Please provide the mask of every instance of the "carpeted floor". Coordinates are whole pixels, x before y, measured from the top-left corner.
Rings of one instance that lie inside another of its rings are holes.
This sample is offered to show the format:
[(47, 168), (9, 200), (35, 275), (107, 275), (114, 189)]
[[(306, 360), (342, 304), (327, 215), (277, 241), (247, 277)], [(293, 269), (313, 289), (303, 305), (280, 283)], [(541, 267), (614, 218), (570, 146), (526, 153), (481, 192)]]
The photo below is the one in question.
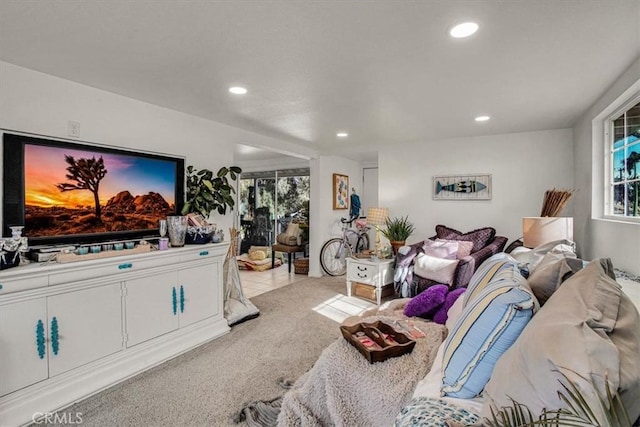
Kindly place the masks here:
[(74, 405), (62, 412), (82, 413), (82, 426), (234, 426), (232, 418), (245, 402), (274, 398), (285, 392), (277, 383), (279, 378), (296, 379), (311, 367), (324, 348), (340, 336), (339, 326), (337, 322), (315, 312), (313, 308), (338, 294), (345, 294), (344, 277), (315, 279), (303, 277), (292, 284), (252, 298), (253, 302), (262, 312), (258, 318), (233, 326), (231, 333), (189, 352)]

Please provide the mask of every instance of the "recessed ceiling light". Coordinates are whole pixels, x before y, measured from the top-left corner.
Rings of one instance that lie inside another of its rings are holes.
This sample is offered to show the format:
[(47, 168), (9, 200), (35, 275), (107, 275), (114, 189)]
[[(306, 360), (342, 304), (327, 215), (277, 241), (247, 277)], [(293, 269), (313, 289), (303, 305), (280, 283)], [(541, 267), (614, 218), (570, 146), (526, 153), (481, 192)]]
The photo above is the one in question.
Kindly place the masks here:
[(340, 138), (344, 138), (348, 137), (348, 133), (344, 132), (339, 132), (335, 135)]
[(475, 121), (478, 122), (484, 122), (490, 120), (490, 116), (486, 116), (486, 115), (484, 116), (479, 116), (475, 118)]
[(449, 33), (451, 37), (458, 38), (463, 38), (468, 37), (472, 35), (477, 31), (479, 27), (477, 23), (473, 22), (467, 22), (456, 25), (450, 29)]
[(247, 93), (247, 89), (243, 87), (238, 86), (234, 86), (229, 88), (229, 92), (233, 93), (234, 94), (242, 95)]

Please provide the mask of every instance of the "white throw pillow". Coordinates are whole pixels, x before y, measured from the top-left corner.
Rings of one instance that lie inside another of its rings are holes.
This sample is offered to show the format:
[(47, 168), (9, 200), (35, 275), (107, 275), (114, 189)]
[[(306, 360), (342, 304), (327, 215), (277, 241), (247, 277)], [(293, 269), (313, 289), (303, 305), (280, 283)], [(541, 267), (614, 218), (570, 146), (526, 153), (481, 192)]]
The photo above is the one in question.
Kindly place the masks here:
[(419, 276), (428, 279), (444, 284), (450, 285), (453, 281), (454, 274), (459, 261), (455, 260), (443, 259), (424, 254), (418, 254), (414, 261), (414, 273)]

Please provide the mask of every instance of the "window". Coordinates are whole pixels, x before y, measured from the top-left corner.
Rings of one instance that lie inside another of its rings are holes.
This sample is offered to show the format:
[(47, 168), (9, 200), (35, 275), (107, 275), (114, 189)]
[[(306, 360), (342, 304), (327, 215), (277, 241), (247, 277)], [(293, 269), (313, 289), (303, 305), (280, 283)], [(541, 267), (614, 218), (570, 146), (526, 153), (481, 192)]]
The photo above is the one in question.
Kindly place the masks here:
[(606, 214), (621, 218), (640, 218), (640, 98), (636, 98), (622, 110), (611, 116), (607, 124), (608, 154), (609, 171), (608, 180), (608, 206)]

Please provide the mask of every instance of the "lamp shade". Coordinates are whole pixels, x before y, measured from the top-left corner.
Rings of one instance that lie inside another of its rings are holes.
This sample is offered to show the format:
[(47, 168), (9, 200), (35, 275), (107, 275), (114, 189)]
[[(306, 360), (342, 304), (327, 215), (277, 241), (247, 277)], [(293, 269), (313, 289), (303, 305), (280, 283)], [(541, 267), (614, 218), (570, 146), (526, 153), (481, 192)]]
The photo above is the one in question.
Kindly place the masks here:
[(368, 208), (367, 213), (367, 223), (373, 225), (380, 225), (385, 224), (386, 220), (389, 215), (389, 208)]
[(573, 217), (524, 217), (522, 222), (523, 226), (523, 245), (528, 248), (533, 248), (545, 243), (565, 239), (573, 241)]

